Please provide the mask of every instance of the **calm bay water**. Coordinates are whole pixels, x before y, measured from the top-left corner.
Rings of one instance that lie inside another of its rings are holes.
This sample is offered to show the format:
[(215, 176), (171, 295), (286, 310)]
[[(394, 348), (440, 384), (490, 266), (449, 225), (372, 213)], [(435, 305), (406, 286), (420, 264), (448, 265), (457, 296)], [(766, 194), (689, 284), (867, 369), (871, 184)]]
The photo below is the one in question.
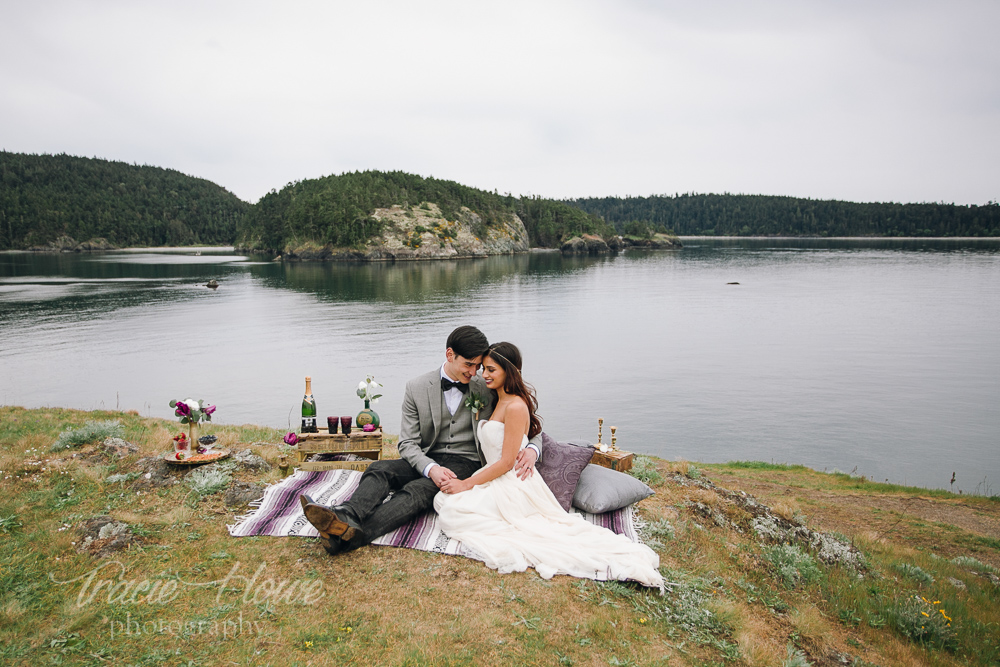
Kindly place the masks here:
[[(447, 332), (461, 323), (477, 324), (491, 339), (517, 342), (525, 356), (525, 375), (537, 388), (546, 430), (557, 439), (596, 438), (597, 416), (618, 427), (619, 446), (664, 457), (703, 461), (756, 460), (795, 463), (923, 486), (947, 488), (954, 470), (957, 490), (997, 494), (1000, 484), (1000, 241), (848, 240), (811, 241), (690, 239), (682, 251), (634, 251), (608, 258), (566, 258), (550, 253), (450, 262), (383, 264), (283, 264), (222, 250), (132, 251), (90, 256), (0, 253), (0, 402), (7, 405), (136, 409), (146, 416), (172, 417), (168, 400), (190, 396), (218, 404), (217, 421), (296, 428), (304, 376), (311, 373), (320, 416), (354, 414), (363, 406), (352, 391), (367, 373), (386, 385), (378, 410), (388, 431), (397, 431), (404, 382), (441, 364)], [(212, 278), (222, 283), (216, 292), (203, 286)]]

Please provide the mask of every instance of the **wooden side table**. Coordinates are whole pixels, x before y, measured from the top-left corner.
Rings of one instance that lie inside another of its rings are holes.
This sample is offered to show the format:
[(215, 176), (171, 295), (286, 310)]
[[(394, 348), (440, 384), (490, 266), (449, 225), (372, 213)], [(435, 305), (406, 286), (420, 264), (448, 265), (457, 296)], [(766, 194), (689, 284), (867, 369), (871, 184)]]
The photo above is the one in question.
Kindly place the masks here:
[[(297, 465), (300, 469), (313, 471), (318, 470), (346, 469), (364, 471), (372, 461), (380, 460), (382, 451), (383, 435), (381, 428), (366, 433), (358, 429), (353, 429), (350, 435), (330, 434), (327, 428), (320, 428), (318, 433), (307, 433), (299, 434), (299, 440), (295, 448)], [(316, 454), (352, 454), (369, 459), (364, 461), (308, 461), (307, 458)]]
[(616, 449), (602, 452), (595, 448), (591, 463), (615, 470), (621, 472), (626, 472), (632, 468), (634, 456), (633, 453)]

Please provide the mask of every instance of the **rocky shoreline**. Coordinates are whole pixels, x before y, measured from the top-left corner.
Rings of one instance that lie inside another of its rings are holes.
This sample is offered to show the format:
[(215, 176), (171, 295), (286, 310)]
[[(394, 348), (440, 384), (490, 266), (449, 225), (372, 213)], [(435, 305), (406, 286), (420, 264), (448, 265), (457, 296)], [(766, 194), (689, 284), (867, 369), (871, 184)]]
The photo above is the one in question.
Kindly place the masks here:
[(49, 253), (74, 252), (102, 252), (118, 249), (105, 238), (98, 237), (79, 243), (71, 237), (63, 235), (45, 245), (38, 245), (27, 248), (28, 252)]

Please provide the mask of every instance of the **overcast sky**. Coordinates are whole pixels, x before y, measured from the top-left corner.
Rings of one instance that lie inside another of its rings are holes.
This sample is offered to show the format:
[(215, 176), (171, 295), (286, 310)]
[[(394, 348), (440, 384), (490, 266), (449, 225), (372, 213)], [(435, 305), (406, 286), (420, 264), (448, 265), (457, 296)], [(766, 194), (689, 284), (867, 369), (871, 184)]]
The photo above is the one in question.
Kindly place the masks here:
[(0, 150), (35, 153), (64, 153), (166, 167), (212, 180), (251, 202), (291, 181), (363, 169), (402, 170), (491, 190), (556, 197), (724, 192), (872, 201), (983, 203), (1000, 197), (1000, 2), (842, 1), (545, 1), (464, 2), (214, 1), (181, 2), (0, 0)]

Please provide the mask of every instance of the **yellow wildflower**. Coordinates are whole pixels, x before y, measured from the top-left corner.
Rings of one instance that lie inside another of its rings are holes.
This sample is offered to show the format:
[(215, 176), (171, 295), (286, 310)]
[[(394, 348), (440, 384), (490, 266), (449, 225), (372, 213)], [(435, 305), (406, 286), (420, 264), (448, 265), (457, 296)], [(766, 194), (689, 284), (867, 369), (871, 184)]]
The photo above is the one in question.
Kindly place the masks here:
[(305, 642), (305, 646), (308, 650), (308, 648), (312, 648), (314, 644), (312, 641), (307, 641)]
[(933, 604), (935, 605), (940, 604), (940, 601), (935, 601)]
[(922, 611), (921, 614), (924, 616), (929, 618), (929, 614), (926, 614), (928, 613)]
[(639, 623), (641, 624), (645, 624), (647, 623), (647, 619), (644, 617), (639, 619)]

